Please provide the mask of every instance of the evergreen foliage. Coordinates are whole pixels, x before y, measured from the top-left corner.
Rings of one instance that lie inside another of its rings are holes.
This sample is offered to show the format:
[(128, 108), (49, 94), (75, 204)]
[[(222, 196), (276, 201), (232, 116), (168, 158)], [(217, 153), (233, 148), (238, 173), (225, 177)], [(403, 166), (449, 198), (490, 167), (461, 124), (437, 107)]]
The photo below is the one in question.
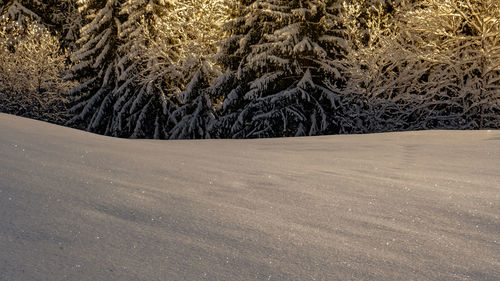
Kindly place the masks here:
[(210, 138), (210, 128), (217, 120), (215, 109), (213, 103), (213, 96), (210, 87), (211, 78), (219, 74), (218, 69), (208, 61), (203, 61), (200, 67), (196, 71), (186, 86), (186, 89), (180, 93), (179, 98), (180, 104), (172, 113), (169, 120), (172, 125), (169, 134), (169, 139), (195, 139)]
[(71, 110), (77, 114), (69, 123), (79, 126), (85, 126), (86, 130), (107, 135), (138, 138), (155, 136), (160, 137), (158, 129), (160, 119), (165, 119), (168, 114), (163, 110), (164, 98), (157, 93), (153, 83), (141, 83), (140, 73), (146, 68), (144, 54), (150, 41), (154, 39), (154, 27), (158, 19), (168, 6), (168, 2), (161, 0), (155, 1), (129, 0), (125, 1), (109, 0), (104, 3), (100, 1), (81, 1), (81, 7), (89, 16), (89, 21), (81, 30), (83, 36), (79, 39), (80, 49), (74, 53), (72, 59), (76, 64), (71, 70), (75, 78), (79, 79), (81, 84), (73, 89), (72, 93), (75, 97), (75, 105)]
[(120, 13), (121, 4), (119, 0), (108, 0), (104, 1), (90, 0), (80, 0), (81, 9), (87, 16), (87, 23), (81, 30), (81, 35), (77, 43), (80, 47), (72, 55), (72, 60), (75, 64), (70, 70), (72, 79), (78, 80), (81, 84), (71, 90), (71, 95), (75, 97), (76, 105), (72, 107), (71, 111), (77, 114), (67, 123), (94, 132), (104, 134), (110, 134), (113, 117), (113, 106), (115, 99), (113, 92), (118, 86), (119, 75), (118, 68), (119, 57), (118, 48), (120, 44), (119, 37), (119, 27), (124, 18)]
[(121, 57), (118, 62), (119, 74), (118, 86), (113, 93), (117, 98), (113, 108), (113, 114), (114, 118), (110, 134), (115, 136), (139, 138), (148, 137), (165, 138), (166, 133), (164, 129), (169, 110), (169, 100), (158, 82), (142, 78), (145, 72), (151, 71), (154, 67), (154, 63), (149, 62), (148, 51), (158, 37), (157, 26), (162, 17), (166, 16), (173, 7), (171, 2), (163, 0), (127, 0), (121, 6), (120, 14), (126, 16), (126, 19), (120, 27), (120, 36), (121, 44), (118, 50)]
[[(24, 97), (47, 98), (76, 81), (77, 85), (70, 91), (72, 106), (68, 125), (94, 132), (118, 137), (183, 139), (188, 138), (251, 138), (375, 132), (437, 128), (467, 129), (500, 128), (500, 4), (494, 0), (471, 1), (461, 0), (112, 0), (3, 0), (1, 4), (0, 57), (0, 92), (9, 108), (34, 108), (31, 104), (11, 98), (20, 94)], [(52, 112), (46, 101), (37, 106), (45, 112)], [(71, 52), (71, 61), (65, 59), (65, 51)], [(64, 71), (68, 80), (60, 79)]]
[(36, 0), (6, 0), (4, 4), (0, 11), (2, 15), (12, 20), (16, 21), (20, 24), (24, 24), (28, 21), (31, 22), (35, 21), (41, 23), (43, 22), (40, 13), (43, 6), (43, 2)]
[(346, 113), (344, 101), (339, 89), (342, 83), (342, 77), (337, 60), (344, 55), (343, 47), (344, 41), (337, 17), (339, 5), (336, 1), (297, 0), (293, 1), (263, 0), (254, 2), (244, 9), (243, 14), (229, 26), (232, 35), (223, 46), (220, 61), (228, 70), (224, 77), (233, 81), (229, 83), (222, 78), (220, 89), (226, 93), (222, 108), (222, 115), (219, 126), (223, 131), (218, 135), (236, 138), (316, 135), (320, 134), (346, 132), (350, 129), (339, 122)]
[(213, 62), (217, 44), (224, 33), (221, 23), (227, 21), (232, 15), (235, 5), (234, 0), (179, 0), (173, 3), (173, 8), (156, 23), (154, 38), (146, 50), (145, 56), (148, 65), (142, 73), (143, 83), (152, 85), (162, 95), (162, 100), (167, 101), (165, 112), (166, 122), (161, 123), (160, 138), (202, 138), (209, 137), (208, 126), (215, 120), (213, 103), (217, 102), (208, 87), (212, 79), (220, 74), (219, 66)]
[[(209, 23), (218, 19), (225, 10), (227, 0), (219, 1), (195, 1), (187, 0), (171, 2), (160, 0), (128, 0), (112, 4), (109, 0), (105, 7), (91, 6), (92, 2), (87, 2), (82, 5), (89, 15), (110, 13), (106, 21), (93, 19), (82, 30), (81, 49), (74, 53), (73, 59), (78, 62), (72, 70), (81, 80), (81, 85), (75, 88), (76, 105), (72, 108), (77, 114), (70, 124), (82, 126), (91, 131), (114, 136), (140, 138), (168, 138), (170, 129), (178, 126), (178, 114), (190, 106), (183, 103), (199, 98), (187, 92), (181, 94), (190, 80), (203, 75), (210, 75), (197, 82), (192, 80), (190, 84), (205, 83), (218, 73), (216, 67), (208, 60), (215, 51), (213, 44), (217, 28)], [(95, 73), (109, 73), (108, 78), (100, 82), (102, 76)], [(169, 117), (172, 111), (176, 112), (174, 117)], [(220, 12), (209, 12), (215, 8)], [(108, 28), (99, 29), (100, 24)], [(112, 42), (109, 48), (106, 42)], [(99, 71), (93, 67), (102, 67)], [(88, 77), (81, 79), (88, 73)]]
[(16, 21), (20, 24), (24, 24), (27, 22), (35, 22), (49, 29), (53, 34), (58, 36), (62, 49), (68, 49), (73, 50), (76, 41), (79, 35), (79, 30), (82, 26), (82, 19), (81, 15), (78, 11), (75, 0), (46, 0), (42, 1), (38, 0), (7, 0), (1, 10), (0, 8), (0, 13), (8, 18)]

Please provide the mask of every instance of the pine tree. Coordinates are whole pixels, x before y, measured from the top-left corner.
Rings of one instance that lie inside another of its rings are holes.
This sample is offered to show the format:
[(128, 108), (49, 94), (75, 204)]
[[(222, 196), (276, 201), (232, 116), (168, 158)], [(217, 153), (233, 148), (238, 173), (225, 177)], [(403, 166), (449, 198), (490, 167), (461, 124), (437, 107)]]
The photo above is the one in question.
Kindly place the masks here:
[(216, 115), (215, 108), (219, 98), (209, 86), (214, 78), (220, 75), (220, 68), (215, 62), (215, 56), (217, 52), (217, 43), (226, 35), (221, 23), (226, 22), (233, 17), (237, 7), (237, 2), (233, 0), (180, 0), (177, 15), (181, 17), (179, 28), (183, 35), (179, 50), (180, 59), (176, 66), (181, 77), (176, 77), (180, 92), (175, 94), (177, 105), (169, 117), (169, 139), (179, 139), (210, 138), (210, 127), (216, 122)]
[[(87, 5), (88, 15), (97, 14), (95, 18), (82, 29), (81, 48), (73, 57), (80, 62), (72, 69), (74, 73), (89, 75), (76, 90), (77, 98), (81, 99), (73, 109), (80, 113), (71, 121), (75, 124), (79, 123), (85, 125), (87, 130), (119, 137), (146, 138), (168, 138), (167, 124), (171, 109), (175, 107), (175, 99), (170, 81), (175, 81), (177, 77), (182, 78), (179, 68), (179, 47), (181, 30), (175, 24), (177, 19), (174, 2), (159, 0), (128, 0), (122, 2), (110, 1), (103, 7)], [(106, 19), (108, 28), (100, 28), (99, 24), (105, 20), (95, 19), (106, 13), (110, 14)], [(109, 78), (101, 81), (101, 77)], [(98, 87), (88, 87), (96, 84)], [(106, 72), (110, 75), (101, 75)]]
[(286, 1), (278, 0), (257, 0), (243, 8), (242, 15), (228, 26), (232, 36), (223, 44), (219, 59), (222, 65), (228, 70), (217, 82), (214, 86), (215, 91), (222, 92), (225, 97), (222, 107), (219, 123), (214, 128), (213, 136), (239, 138), (314, 135), (347, 131), (338, 120), (344, 119), (343, 112), (345, 105), (339, 94), (338, 88), (342, 78), (336, 59), (343, 55), (342, 47), (343, 41), (336, 14), (339, 7), (337, 1), (303, 0)]
[(45, 0), (40, 14), (46, 23), (49, 23), (49, 28), (59, 36), (62, 48), (71, 51), (75, 50), (77, 41), (79, 37), (79, 32), (83, 25), (83, 19), (81, 14), (78, 9), (77, 1), (73, 0)]
[(90, 0), (79, 0), (83, 12), (87, 17), (88, 22), (81, 30), (80, 38), (77, 42), (79, 49), (72, 54), (72, 59), (75, 64), (71, 69), (72, 78), (78, 80), (81, 84), (71, 90), (70, 94), (74, 96), (75, 105), (71, 110), (76, 115), (67, 124), (82, 128), (96, 133), (109, 134), (113, 119), (113, 105), (116, 99), (112, 92), (116, 89), (119, 78), (118, 65), (119, 58), (118, 49), (120, 44), (119, 33), (120, 22), (124, 20), (123, 16), (119, 14), (121, 5), (120, 0), (108, 0), (104, 1)]
[(143, 33), (151, 34), (152, 39), (146, 49), (144, 55), (147, 65), (141, 73), (143, 85), (148, 85), (161, 96), (165, 109), (163, 115), (159, 116), (160, 133), (159, 138), (203, 138), (208, 137), (207, 127), (214, 120), (213, 101), (211, 93), (207, 88), (211, 80), (220, 73), (218, 66), (213, 62), (216, 51), (216, 43), (224, 35), (220, 24), (229, 18), (233, 9), (234, 0), (179, 0), (171, 5), (171, 9), (155, 22), (155, 28), (151, 32), (147, 30)]
[(210, 138), (209, 128), (213, 125), (216, 120), (216, 115), (213, 104), (210, 86), (211, 79), (220, 73), (216, 67), (208, 61), (203, 61), (200, 68), (196, 66), (197, 69), (184, 90), (179, 95), (180, 104), (171, 114), (169, 118), (170, 124), (169, 139), (197, 139)]
[(118, 62), (119, 76), (118, 86), (113, 93), (118, 98), (113, 107), (114, 120), (110, 134), (117, 136), (139, 138), (164, 138), (166, 134), (165, 125), (171, 105), (170, 99), (165, 94), (160, 84), (155, 81), (144, 78), (144, 73), (152, 71), (155, 67), (155, 63), (149, 60), (148, 51), (158, 38), (158, 25), (161, 20), (173, 7), (173, 2), (162, 0), (127, 0), (122, 4), (120, 13), (128, 18), (121, 26), (120, 33), (121, 44), (118, 50), (121, 56)]
[(35, 0), (8, 0), (0, 10), (1, 14), (21, 24), (27, 23), (25, 20), (34, 21), (48, 29), (54, 34), (58, 36), (63, 49), (73, 49), (78, 36), (78, 32), (82, 25), (82, 18), (77, 8), (76, 1), (72, 0), (47, 0), (43, 1)]
[(26, 23), (26, 20), (33, 21), (37, 22), (41, 24), (43, 23), (42, 18), (37, 12), (43, 5), (43, 1), (33, 0), (8, 0), (3, 2), (5, 2), (0, 10), (2, 16), (5, 16), (10, 19), (16, 21), (20, 24)]

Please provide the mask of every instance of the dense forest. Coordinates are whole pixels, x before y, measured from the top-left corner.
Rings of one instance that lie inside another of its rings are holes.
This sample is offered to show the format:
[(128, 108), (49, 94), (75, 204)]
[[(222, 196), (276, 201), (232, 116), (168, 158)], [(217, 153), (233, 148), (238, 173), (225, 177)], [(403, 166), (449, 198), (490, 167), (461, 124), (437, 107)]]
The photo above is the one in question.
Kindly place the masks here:
[(0, 11), (0, 111), (43, 120), (106, 135), (129, 138), (185, 139), (196, 138), (251, 138), (381, 132), (401, 130), (500, 128), (500, 1), (494, 0), (243, 0), (2, 0)]

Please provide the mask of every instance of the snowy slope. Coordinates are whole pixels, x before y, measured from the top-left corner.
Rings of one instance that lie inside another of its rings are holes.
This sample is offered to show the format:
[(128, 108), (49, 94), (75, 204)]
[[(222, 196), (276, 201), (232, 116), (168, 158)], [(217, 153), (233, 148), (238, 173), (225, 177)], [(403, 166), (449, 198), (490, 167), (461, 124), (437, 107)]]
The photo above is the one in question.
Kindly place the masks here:
[(162, 141), (114, 139), (0, 113), (0, 280), (349, 280), (496, 280), (500, 274), (500, 131), (434, 131), (286, 139), (187, 141)]

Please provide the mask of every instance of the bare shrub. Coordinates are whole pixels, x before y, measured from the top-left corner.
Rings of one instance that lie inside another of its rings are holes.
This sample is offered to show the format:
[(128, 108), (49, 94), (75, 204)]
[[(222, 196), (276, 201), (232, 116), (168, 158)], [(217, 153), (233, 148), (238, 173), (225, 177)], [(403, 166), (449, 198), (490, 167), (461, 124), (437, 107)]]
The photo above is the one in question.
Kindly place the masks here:
[(13, 114), (60, 123), (66, 118), (66, 99), (65, 95), (71, 84), (61, 78), (65, 68), (66, 57), (61, 49), (57, 37), (51, 35), (48, 30), (34, 22), (27, 22), (22, 25), (16, 22), (3, 18), (0, 22), (0, 111)]
[[(344, 62), (349, 78), (345, 92), (357, 95), (366, 102), (366, 125), (369, 131), (408, 129), (450, 128), (459, 129), (500, 128), (500, 3), (494, 0), (474, 1), (450, 0), (423, 0), (411, 5), (402, 5), (397, 12), (398, 17), (391, 19), (374, 8), (368, 18), (367, 30), (357, 29), (356, 20), (349, 21), (352, 38), (359, 37), (359, 33), (366, 31), (370, 36), (367, 42), (348, 40), (352, 43), (350, 54)], [(359, 10), (356, 5), (349, 5), (346, 10), (351, 19), (355, 18)]]

